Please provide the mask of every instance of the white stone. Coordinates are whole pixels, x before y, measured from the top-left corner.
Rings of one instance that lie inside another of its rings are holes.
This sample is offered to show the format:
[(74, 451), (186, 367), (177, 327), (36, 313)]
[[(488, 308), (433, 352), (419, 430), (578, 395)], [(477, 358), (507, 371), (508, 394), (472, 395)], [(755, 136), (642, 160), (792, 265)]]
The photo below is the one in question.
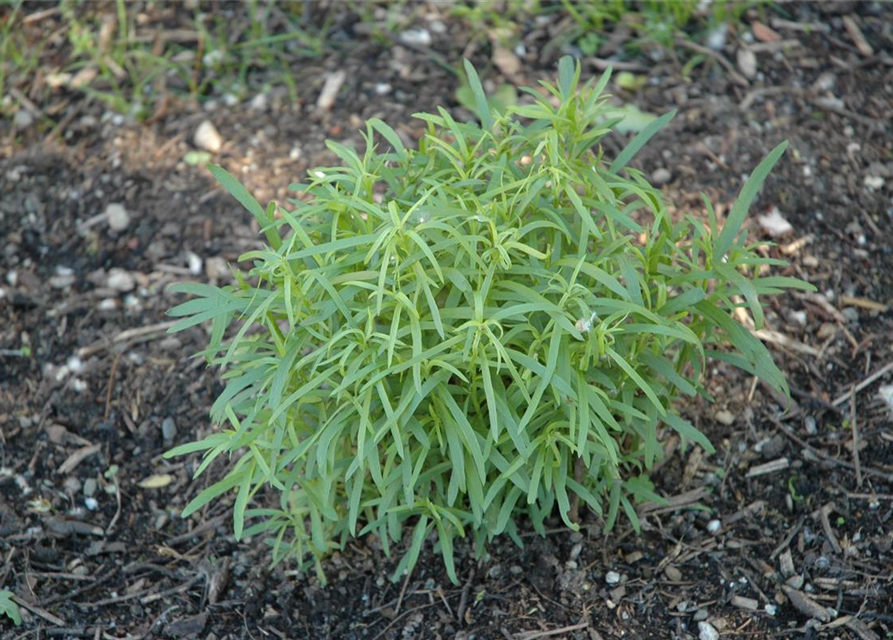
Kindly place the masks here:
[(727, 40), (728, 24), (722, 23), (717, 27), (710, 31), (707, 37), (707, 46), (715, 51), (719, 51), (724, 48)]
[(129, 227), (131, 219), (128, 211), (121, 203), (110, 203), (106, 208), (104, 214), (107, 222), (112, 230), (120, 232), (125, 230)]
[(401, 33), (399, 37), (400, 41), (408, 45), (425, 46), (429, 46), (432, 42), (432, 38), (430, 32), (426, 29), (411, 29)]
[(187, 252), (188, 269), (192, 275), (200, 275), (203, 270), (203, 262), (201, 258), (195, 253), (190, 251), (191, 252)]
[(707, 622), (703, 621), (698, 623), (699, 635), (699, 640), (718, 640), (720, 636), (718, 631), (710, 624)]
[(654, 184), (658, 186), (668, 183), (671, 179), (672, 176), (670, 171), (667, 169), (662, 167), (657, 169), (653, 172), (651, 177)]
[(268, 98), (266, 93), (259, 93), (252, 99), (249, 105), (250, 109), (255, 111), (262, 112), (266, 111), (268, 107)]
[(135, 288), (136, 284), (135, 280), (132, 274), (120, 268), (112, 268), (109, 272), (106, 282), (107, 287), (123, 293), (131, 291)]
[(864, 184), (868, 189), (873, 191), (878, 190), (882, 188), (885, 182), (883, 178), (879, 176), (867, 175), (864, 179)]
[(209, 120), (205, 120), (197, 127), (193, 140), (196, 146), (207, 151), (214, 153), (219, 152), (223, 144), (223, 138), (213, 123)]
[(893, 385), (886, 385), (879, 388), (878, 395), (888, 407), (893, 414)]
[(610, 585), (614, 585), (619, 583), (621, 579), (620, 574), (614, 571), (610, 571), (606, 573), (605, 578), (606, 583)]
[(710, 534), (714, 535), (718, 534), (721, 530), (722, 526), (721, 521), (717, 519), (712, 519), (714, 520), (709, 521), (707, 525), (707, 529)]

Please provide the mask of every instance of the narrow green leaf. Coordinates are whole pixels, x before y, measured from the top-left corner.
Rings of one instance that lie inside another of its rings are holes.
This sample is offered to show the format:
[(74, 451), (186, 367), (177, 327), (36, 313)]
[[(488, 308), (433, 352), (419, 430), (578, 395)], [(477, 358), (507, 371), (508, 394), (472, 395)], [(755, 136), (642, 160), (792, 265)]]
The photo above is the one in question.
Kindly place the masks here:
[(784, 152), (788, 143), (785, 141), (780, 144), (763, 159), (750, 176), (742, 188), (727, 218), (714, 247), (714, 259), (719, 260), (727, 253), (739, 232), (752, 203), (769, 173)]

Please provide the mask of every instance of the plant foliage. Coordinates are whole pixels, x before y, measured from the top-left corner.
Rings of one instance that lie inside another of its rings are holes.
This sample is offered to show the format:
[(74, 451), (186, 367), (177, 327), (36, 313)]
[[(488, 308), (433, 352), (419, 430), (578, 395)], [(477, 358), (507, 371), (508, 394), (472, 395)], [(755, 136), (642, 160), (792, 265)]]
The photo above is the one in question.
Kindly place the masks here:
[[(709, 227), (690, 216), (671, 220), (659, 193), (628, 162), (672, 115), (668, 114), (640, 133), (615, 159), (606, 159), (599, 144), (616, 123), (604, 92), (609, 73), (580, 85), (580, 68), (567, 57), (560, 62), (558, 84), (527, 91), (534, 99), (501, 114), (491, 109), (474, 68), (465, 63), (481, 125), (456, 121), (446, 110), (416, 115), (428, 126), (417, 151), (406, 147), (394, 130), (377, 118), (367, 122), (363, 155), (337, 142), (327, 142), (344, 166), (314, 169), (290, 207), (262, 206), (228, 172), (211, 167), (219, 182), (258, 219), (266, 236), (267, 247), (241, 256), (253, 266), (230, 287), (183, 283), (176, 290), (194, 296), (170, 312), (181, 318), (172, 332), (210, 321), (210, 345), (202, 354), (222, 370), (226, 385), (210, 411), (222, 430), (200, 441), (176, 448), (170, 455), (204, 452), (198, 475), (218, 456), (233, 460), (227, 475), (197, 496), (184, 511), (184, 517), (225, 493), (234, 492), (235, 537), (265, 535), (277, 561), (290, 555), (319, 568), (319, 559), (353, 535), (376, 534), (386, 554), (408, 526), (412, 531), (394, 579), (411, 569), (431, 532), (454, 582), (454, 540), (473, 533), (479, 549), (503, 531), (515, 538), (523, 515), (543, 534), (545, 520), (554, 510), (574, 529), (573, 505), (581, 501), (603, 517), (609, 529), (621, 511), (637, 526), (636, 502), (657, 498), (646, 473), (662, 453), (662, 437), (669, 429), (712, 452), (709, 440), (671, 408), (676, 394), (705, 394), (699, 382), (708, 357), (729, 362), (786, 391), (785, 381), (764, 346), (729, 314), (746, 305), (758, 328), (764, 319), (758, 297), (805, 284), (790, 278), (761, 275), (765, 267), (784, 264), (761, 256), (739, 231), (752, 200), (786, 145), (779, 145), (753, 172), (721, 230), (708, 202)], [(266, 486), (278, 494), (277, 506), (255, 506), (255, 497)]]
[(13, 599), (14, 594), (8, 590), (0, 590), (0, 615), (4, 615), (7, 617), (17, 626), (21, 625), (22, 620), (18, 605), (16, 603)]

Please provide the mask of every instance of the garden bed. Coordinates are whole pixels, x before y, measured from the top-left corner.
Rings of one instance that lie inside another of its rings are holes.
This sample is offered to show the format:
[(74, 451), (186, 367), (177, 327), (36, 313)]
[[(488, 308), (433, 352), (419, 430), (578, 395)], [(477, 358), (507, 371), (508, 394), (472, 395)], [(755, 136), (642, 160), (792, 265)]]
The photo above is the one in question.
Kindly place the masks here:
[[(634, 91), (612, 87), (619, 99), (658, 114), (677, 107), (679, 114), (635, 161), (681, 210), (703, 214), (700, 191), (727, 209), (748, 172), (781, 140), (791, 141), (749, 217), (750, 233), (764, 237), (771, 228), (757, 219), (774, 208), (790, 225), (771, 252), (792, 262), (786, 273), (816, 284), (818, 294), (786, 294), (767, 305), (771, 350), (794, 390), (790, 407), (753, 379), (717, 362), (705, 383), (717, 402), (684, 404), (681, 409), (717, 446), (713, 456), (673, 441), (654, 482), (670, 506), (644, 506), (641, 536), (622, 524), (606, 537), (594, 516), (579, 534), (566, 530), (558, 517), (546, 539), (523, 529), (524, 549), (500, 539), (476, 562), (470, 540), (456, 544), (457, 587), (429, 546), (408, 579), (390, 582), (396, 562), (366, 538), (353, 541), (325, 562), (328, 585), (286, 563), (270, 570), (268, 552), (259, 544), (235, 543), (226, 499), (182, 521), (177, 511), (224, 470), (220, 465), (193, 481), (196, 459), (163, 460), (162, 452), (212, 431), (207, 409), (222, 387), (216, 373), (191, 357), (207, 340), (201, 327), (168, 337), (166, 311), (180, 299), (166, 285), (186, 279), (225, 283), (238, 254), (260, 245), (257, 227), (195, 159), (194, 132), (202, 121), (211, 120), (224, 142), (210, 158), (241, 178), (261, 202), (288, 197), (287, 187), (310, 167), (335, 163), (324, 138), (359, 145), (362, 120), (379, 116), (413, 141), (424, 129), (410, 114), (444, 104), (462, 113), (454, 95), (459, 81), (445, 66), (468, 54), (495, 85), (504, 82), (485, 45), (468, 46), (463, 23), (446, 19), (430, 46), (369, 37), (346, 21), (339, 49), (293, 71), (300, 100), (275, 92), (212, 109), (175, 96), (146, 123), (128, 123), (89, 99), (71, 97), (48, 129), (0, 121), (0, 465), (0, 587), (17, 593), (25, 622), (18, 629), (0, 619), (2, 637), (537, 638), (694, 637), (706, 635), (881, 638), (893, 633), (893, 409), (877, 395), (893, 378), (893, 20), (868, 3), (852, 6), (802, 7), (798, 18), (773, 24), (781, 40), (757, 39), (757, 76), (741, 83), (711, 57), (684, 78), (685, 57), (672, 53), (646, 65), (646, 85)], [(528, 84), (553, 75), (556, 56), (540, 54), (546, 35), (530, 31), (512, 81)], [(330, 110), (316, 106), (325, 80), (343, 71), (344, 82)], [(599, 60), (583, 57), (585, 76), (598, 72)], [(856, 23), (866, 42), (859, 43), (847, 21)], [(757, 16), (744, 16), (742, 34)]]

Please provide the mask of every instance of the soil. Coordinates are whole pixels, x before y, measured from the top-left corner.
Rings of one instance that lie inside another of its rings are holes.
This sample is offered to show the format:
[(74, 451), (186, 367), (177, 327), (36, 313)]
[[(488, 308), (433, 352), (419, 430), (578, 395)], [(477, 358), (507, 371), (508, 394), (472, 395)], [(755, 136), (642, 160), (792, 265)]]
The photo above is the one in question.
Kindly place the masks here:
[[(216, 373), (192, 357), (207, 340), (202, 328), (168, 337), (165, 312), (179, 300), (166, 286), (183, 278), (225, 283), (240, 252), (259, 246), (258, 230), (244, 210), (214, 184), (205, 168), (186, 163), (196, 125), (209, 118), (226, 141), (213, 160), (242, 178), (260, 201), (288, 197), (287, 186), (310, 167), (336, 162), (322, 142), (328, 137), (358, 145), (361, 120), (380, 116), (412, 140), (423, 130), (409, 115), (442, 104), (462, 114), (454, 96), (458, 79), (440, 63), (469, 55), (494, 87), (502, 82), (486, 40), (470, 40), (468, 25), (446, 17), (430, 48), (381, 42), (343, 19), (338, 50), (295, 71), (303, 100), (272, 93), (266, 105), (197, 103), (174, 95), (148, 125), (116, 118), (95, 101), (67, 94), (56, 132), (0, 124), (0, 584), (17, 595), (25, 621), (20, 628), (0, 620), (3, 638), (517, 638), (621, 638), (800, 637), (881, 638), (893, 635), (893, 409), (877, 393), (893, 375), (893, 165), (893, 13), (878, 4), (788, 5), (787, 22), (774, 24), (784, 43), (757, 41), (758, 76), (742, 87), (712, 57), (683, 77), (683, 55), (632, 61), (647, 66), (648, 84), (636, 93), (613, 88), (618, 97), (656, 114), (676, 106), (679, 114), (635, 161), (649, 175), (667, 174), (666, 199), (682, 210), (702, 214), (701, 191), (726, 211), (749, 170), (782, 139), (791, 147), (768, 181), (749, 222), (753, 235), (767, 234), (756, 218), (775, 207), (791, 226), (769, 253), (791, 261), (783, 273), (808, 279), (820, 293), (775, 297), (767, 308), (772, 352), (792, 386), (790, 405), (747, 376), (717, 363), (707, 381), (716, 404), (694, 403), (680, 407), (717, 445), (713, 455), (671, 441), (654, 481), (671, 504), (642, 506), (643, 532), (637, 535), (624, 524), (606, 536), (593, 515), (579, 534), (556, 522), (545, 539), (524, 528), (524, 549), (500, 539), (477, 561), (471, 541), (456, 545), (459, 586), (452, 586), (430, 545), (407, 580), (390, 581), (397, 558), (386, 558), (371, 539), (356, 539), (324, 563), (328, 585), (286, 563), (272, 568), (260, 541), (235, 543), (225, 499), (184, 520), (177, 514), (223, 467), (192, 480), (197, 458), (164, 460), (162, 452), (212, 432), (207, 409), (222, 387)], [(558, 52), (543, 52), (555, 25), (532, 24), (519, 74), (526, 85), (553, 74)], [(314, 103), (327, 73), (341, 70), (347, 77), (332, 110), (320, 114)], [(112, 202), (125, 206), (130, 223), (116, 232), (101, 215)], [(874, 53), (860, 52), (843, 18), (857, 23)], [(720, 54), (733, 61), (741, 28)], [(51, 31), (57, 18), (50, 17), (33, 27)], [(584, 56), (586, 75), (601, 63)]]

